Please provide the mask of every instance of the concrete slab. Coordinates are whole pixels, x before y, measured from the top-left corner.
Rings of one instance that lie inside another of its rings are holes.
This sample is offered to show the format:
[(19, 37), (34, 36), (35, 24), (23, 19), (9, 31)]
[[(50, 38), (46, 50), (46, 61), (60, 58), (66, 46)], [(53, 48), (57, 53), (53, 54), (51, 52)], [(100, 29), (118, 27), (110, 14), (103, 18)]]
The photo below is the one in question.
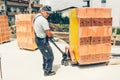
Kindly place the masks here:
[[(53, 70), (57, 71), (56, 72), (56, 75), (52, 76), (46, 77), (43, 75), (42, 64), (42, 57), (39, 50), (32, 51), (24, 50), (19, 49), (17, 45), (17, 41), (15, 40), (12, 41), (7, 43), (1, 44), (0, 43), (0, 48), (2, 72), (2, 80), (75, 80), (73, 79), (82, 80), (99, 80), (97, 79), (104, 80), (120, 80), (119, 73), (120, 75), (120, 65), (111, 65), (105, 66), (107, 65), (100, 64), (85, 66), (74, 66), (74, 67), (70, 65), (65, 67), (66, 66), (61, 65), (61, 61), (62, 57), (61, 53), (57, 50), (54, 45), (50, 43), (53, 49), (54, 55), (55, 56)], [(56, 44), (63, 50), (64, 50), (64, 46), (68, 45), (63, 41), (61, 40)], [(113, 53), (118, 53), (119, 49), (115, 49), (118, 51), (116, 52), (113, 51)], [(114, 48), (113, 46), (112, 49)]]

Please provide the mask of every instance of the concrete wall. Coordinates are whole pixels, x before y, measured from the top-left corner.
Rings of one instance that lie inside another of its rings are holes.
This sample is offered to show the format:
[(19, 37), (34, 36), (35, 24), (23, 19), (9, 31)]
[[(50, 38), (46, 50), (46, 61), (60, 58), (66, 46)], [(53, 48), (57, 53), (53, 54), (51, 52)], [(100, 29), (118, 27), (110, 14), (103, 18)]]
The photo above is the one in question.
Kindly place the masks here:
[[(5, 5), (4, 4), (0, 4), (0, 10), (6, 10), (5, 9)], [(2, 8), (3, 6), (3, 9)]]
[(90, 6), (93, 7), (101, 7), (101, 0), (90, 0)]
[(119, 0), (107, 0), (106, 8), (107, 7), (112, 9), (112, 11), (113, 23), (113, 27), (120, 27), (120, 5)]

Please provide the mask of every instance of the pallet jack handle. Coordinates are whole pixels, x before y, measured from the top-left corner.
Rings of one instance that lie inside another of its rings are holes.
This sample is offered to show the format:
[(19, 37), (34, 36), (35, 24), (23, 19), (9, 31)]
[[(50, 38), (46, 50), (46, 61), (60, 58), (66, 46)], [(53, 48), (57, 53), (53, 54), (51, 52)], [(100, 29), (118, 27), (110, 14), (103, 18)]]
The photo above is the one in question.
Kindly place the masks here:
[(63, 55), (65, 53), (57, 46), (59, 45), (55, 45), (57, 44), (51, 39), (50, 40), (55, 46)]
[(67, 53), (62, 51), (51, 38), (50, 40), (54, 45), (62, 54), (63, 59), (61, 60), (61, 64), (65, 66), (69, 65), (69, 62), (68, 64), (69, 60), (66, 58), (68, 57)]

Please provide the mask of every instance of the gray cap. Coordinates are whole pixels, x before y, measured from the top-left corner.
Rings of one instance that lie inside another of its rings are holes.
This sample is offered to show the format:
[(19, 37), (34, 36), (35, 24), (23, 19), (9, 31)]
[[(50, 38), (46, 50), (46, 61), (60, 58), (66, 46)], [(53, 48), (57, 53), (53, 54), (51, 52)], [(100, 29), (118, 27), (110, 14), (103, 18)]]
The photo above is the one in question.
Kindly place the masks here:
[(51, 6), (46, 5), (42, 7), (41, 6), (40, 10), (44, 10), (48, 12), (49, 14), (53, 13), (51, 9)]

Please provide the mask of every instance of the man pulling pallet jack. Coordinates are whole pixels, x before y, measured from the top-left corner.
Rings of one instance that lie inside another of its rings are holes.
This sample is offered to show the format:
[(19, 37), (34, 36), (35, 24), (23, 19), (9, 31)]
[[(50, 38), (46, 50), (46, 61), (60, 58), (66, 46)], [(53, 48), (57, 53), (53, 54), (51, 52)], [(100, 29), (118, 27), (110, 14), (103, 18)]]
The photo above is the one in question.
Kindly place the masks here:
[(53, 72), (52, 69), (54, 57), (52, 49), (48, 42), (49, 39), (59, 50), (62, 54), (63, 55), (62, 64), (66, 66), (67, 64), (68, 66), (67, 55), (67, 54), (62, 51), (54, 42), (51, 31), (49, 27), (49, 26), (48, 22), (46, 18), (48, 18), (50, 14), (51, 12), (52, 14), (51, 7), (49, 6), (44, 6), (40, 9), (40, 13), (38, 13), (35, 17), (33, 22), (34, 24), (34, 28), (36, 39), (36, 43), (38, 47), (38, 48), (41, 52), (43, 57), (43, 65), (44, 75), (47, 76), (55, 75), (56, 74), (54, 70)]

